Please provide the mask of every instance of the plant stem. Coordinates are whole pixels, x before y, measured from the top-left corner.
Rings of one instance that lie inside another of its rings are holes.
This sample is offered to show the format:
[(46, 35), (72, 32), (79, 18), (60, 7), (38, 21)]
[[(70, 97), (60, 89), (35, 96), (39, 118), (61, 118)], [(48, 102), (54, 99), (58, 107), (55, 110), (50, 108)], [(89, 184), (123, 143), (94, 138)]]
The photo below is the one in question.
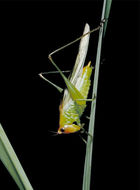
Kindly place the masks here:
[[(99, 72), (100, 63), (101, 51), (102, 41), (103, 33), (103, 29), (105, 29), (104, 31), (104, 35), (107, 25), (107, 24), (106, 20), (104, 26), (100, 28), (99, 32), (99, 36), (98, 43), (97, 52), (95, 68), (95, 72), (93, 88), (92, 98), (94, 98), (94, 96), (96, 96), (96, 100), (91, 104), (91, 110), (90, 117), (89, 128), (88, 133), (92, 134), (94, 138), (94, 132), (95, 114), (96, 109), (97, 91), (98, 84)], [(86, 150), (85, 163), (84, 167), (83, 184), (82, 190), (90, 190), (91, 171), (92, 165), (92, 157), (93, 143), (93, 139), (89, 136), (88, 135)], [(108, 21), (108, 19), (111, 6), (111, 0), (104, 0), (103, 5), (101, 20), (105, 19), (106, 17)]]

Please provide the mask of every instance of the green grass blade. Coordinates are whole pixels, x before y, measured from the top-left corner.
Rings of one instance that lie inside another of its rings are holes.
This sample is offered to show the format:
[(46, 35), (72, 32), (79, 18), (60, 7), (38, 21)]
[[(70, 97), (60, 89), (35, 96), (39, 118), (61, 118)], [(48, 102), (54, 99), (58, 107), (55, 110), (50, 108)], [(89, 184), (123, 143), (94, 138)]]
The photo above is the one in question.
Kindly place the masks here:
[(106, 20), (105, 24), (104, 25), (103, 38), (105, 36), (107, 25), (110, 11), (112, 2), (112, 0), (107, 0), (108, 2), (106, 4), (105, 12), (104, 17)]
[(4, 165), (7, 169), (8, 171), (15, 181), (20, 190), (33, 190), (33, 189), (23, 169), (10, 143), (7, 136), (6, 135), (0, 123), (0, 159)]
[[(85, 163), (84, 168), (83, 183), (82, 190), (90, 190), (91, 171), (92, 161), (92, 157), (93, 143), (93, 139), (89, 136), (88, 135), (86, 150)], [(97, 89), (98, 85), (99, 71), (100, 64), (101, 48), (102, 44), (103, 30), (105, 28), (101, 28), (99, 32), (99, 37), (98, 41), (97, 54), (96, 58), (95, 73), (94, 78), (93, 91), (92, 97), (93, 99), (96, 94), (96, 98), (97, 96)], [(93, 135), (94, 138), (94, 129), (95, 117), (96, 103), (96, 99), (91, 105), (91, 110), (90, 117), (89, 128), (88, 133)], [(111, 0), (104, 0), (101, 19), (102, 21), (105, 17), (107, 18), (109, 17), (109, 13), (111, 4)], [(103, 27), (107, 27), (107, 23), (106, 26)], [(107, 9), (109, 10), (106, 10)], [(106, 28), (105, 29), (106, 31)]]

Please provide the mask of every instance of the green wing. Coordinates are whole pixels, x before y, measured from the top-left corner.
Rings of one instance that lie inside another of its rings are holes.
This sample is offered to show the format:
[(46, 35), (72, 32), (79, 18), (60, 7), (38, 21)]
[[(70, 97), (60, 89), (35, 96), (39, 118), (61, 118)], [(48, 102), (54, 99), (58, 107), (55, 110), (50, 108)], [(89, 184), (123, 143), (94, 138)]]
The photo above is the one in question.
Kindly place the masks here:
[[(88, 49), (89, 40), (90, 34), (89, 34), (85, 36), (81, 39), (79, 48), (78, 55), (77, 55), (75, 63), (72, 74), (70, 78), (70, 82), (75, 86), (76, 89), (78, 85), (78, 80), (82, 73), (86, 57)], [(66, 110), (73, 100), (72, 101), (73, 97), (72, 98), (71, 93), (69, 89), (65, 89), (64, 93), (63, 102), (63, 107), (64, 105), (63, 109)], [(90, 31), (90, 28), (88, 24), (86, 24), (84, 30), (83, 34), (84, 34)], [(78, 90), (78, 94), (80, 93)]]

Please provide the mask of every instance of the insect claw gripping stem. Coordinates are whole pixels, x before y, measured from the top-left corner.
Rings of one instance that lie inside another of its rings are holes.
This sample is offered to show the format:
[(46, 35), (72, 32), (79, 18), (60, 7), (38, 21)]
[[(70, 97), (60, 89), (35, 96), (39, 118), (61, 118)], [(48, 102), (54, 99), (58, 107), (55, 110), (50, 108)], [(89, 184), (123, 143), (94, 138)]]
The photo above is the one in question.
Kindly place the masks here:
[(100, 27), (103, 27), (103, 25), (106, 21), (108, 19), (103, 18), (105, 19), (101, 20), (100, 25)]
[(90, 120), (90, 117), (88, 116), (86, 116), (86, 119)]
[(93, 138), (93, 136), (84, 129), (82, 125), (81, 130), (81, 131), (79, 132), (84, 133), (91, 137), (91, 141)]

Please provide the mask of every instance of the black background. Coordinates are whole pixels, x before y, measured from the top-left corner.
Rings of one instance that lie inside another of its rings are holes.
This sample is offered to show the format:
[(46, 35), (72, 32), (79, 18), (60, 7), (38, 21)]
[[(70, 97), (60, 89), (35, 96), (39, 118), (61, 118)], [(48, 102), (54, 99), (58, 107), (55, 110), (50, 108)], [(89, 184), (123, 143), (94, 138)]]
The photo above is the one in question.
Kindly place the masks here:
[[(0, 11), (1, 45), (0, 68), (1, 96), (0, 101), (1, 109), (0, 120), (20, 160), (31, 183), (35, 190), (42, 189), (75, 189), (80, 190), (82, 186), (83, 167), (85, 152), (85, 145), (77, 134), (72, 135), (54, 136), (48, 130), (57, 131), (59, 120), (59, 112), (58, 108), (62, 97), (54, 88), (38, 77), (39, 72), (54, 70), (47, 58), (48, 54), (59, 47), (73, 40), (81, 35), (86, 21), (90, 24), (91, 28), (95, 28), (100, 22), (100, 18), (102, 7), (102, 1), (53, 1), (47, 2), (30, 1), (18, 2), (1, 2)], [(139, 40), (139, 18), (140, 4), (135, 1), (113, 1), (106, 36), (103, 44), (97, 102), (93, 159), (93, 164), (91, 188), (96, 190), (117, 188), (122, 189), (138, 189), (139, 168), (138, 159), (138, 155), (139, 95)], [(78, 49), (78, 43), (53, 56), (56, 62), (62, 70), (67, 70), (72, 69)], [(18, 189), (10, 176), (0, 162), (0, 182), (4, 189)], [(95, 64), (98, 33), (94, 33), (91, 37), (86, 63), (91, 60), (93, 65)], [(50, 79), (62, 87), (66, 87), (59, 75), (54, 75)], [(84, 115), (88, 115), (90, 111), (89, 104)], [(83, 121), (88, 125), (88, 121), (83, 117)]]

